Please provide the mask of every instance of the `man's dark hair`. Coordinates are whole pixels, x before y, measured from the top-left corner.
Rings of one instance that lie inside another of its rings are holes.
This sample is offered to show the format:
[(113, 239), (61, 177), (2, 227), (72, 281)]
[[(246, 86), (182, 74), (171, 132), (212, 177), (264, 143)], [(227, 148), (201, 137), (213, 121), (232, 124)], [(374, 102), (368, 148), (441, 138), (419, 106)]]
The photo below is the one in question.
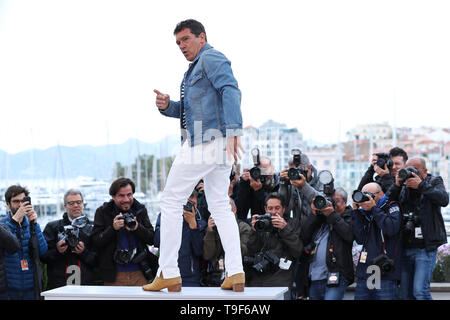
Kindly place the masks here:
[(390, 157), (402, 156), (403, 159), (405, 163), (406, 163), (408, 159), (408, 155), (407, 154), (403, 149), (398, 147), (393, 147), (395, 148), (390, 149), (389, 154)]
[(267, 204), (270, 199), (278, 199), (280, 202), (282, 207), (285, 208), (286, 206), (285, 202), (284, 197), (277, 193), (271, 193), (266, 197), (264, 206), (267, 207)]
[(128, 186), (126, 185), (131, 185), (133, 194), (135, 193), (135, 184), (131, 179), (122, 177), (115, 180), (111, 185), (109, 191), (109, 193), (111, 196), (115, 196), (119, 190), (119, 189)]
[(189, 28), (192, 34), (193, 34), (197, 37), (201, 34), (199, 33), (204, 33), (205, 35), (205, 40), (207, 41), (205, 28), (204, 27), (201, 23), (193, 19), (190, 19), (179, 22), (176, 26), (176, 27), (174, 31), (174, 35), (175, 35), (180, 32), (184, 29)]
[(8, 205), (10, 205), (10, 202), (12, 198), (18, 195), (24, 193), (26, 197), (27, 196), (29, 195), (29, 192), (27, 188), (19, 185), (13, 185), (9, 187), (8, 188), (5, 193), (5, 200)]

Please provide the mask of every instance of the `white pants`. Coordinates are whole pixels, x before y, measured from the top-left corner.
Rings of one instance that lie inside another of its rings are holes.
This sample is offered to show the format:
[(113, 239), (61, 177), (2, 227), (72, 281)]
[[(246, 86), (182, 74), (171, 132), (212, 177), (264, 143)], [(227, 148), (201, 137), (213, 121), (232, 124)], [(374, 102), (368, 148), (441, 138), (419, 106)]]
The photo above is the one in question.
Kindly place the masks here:
[(226, 256), (226, 270), (229, 276), (243, 272), (239, 231), (237, 223), (229, 202), (228, 191), (232, 160), (228, 161), (224, 150), (226, 138), (220, 138), (213, 141), (190, 147), (188, 141), (184, 143), (171, 167), (161, 199), (160, 250), (158, 276), (163, 272), (164, 279), (181, 276), (178, 265), (178, 253), (181, 243), (183, 218), (182, 208), (200, 179), (204, 179), (204, 190), (209, 210), (216, 224)]

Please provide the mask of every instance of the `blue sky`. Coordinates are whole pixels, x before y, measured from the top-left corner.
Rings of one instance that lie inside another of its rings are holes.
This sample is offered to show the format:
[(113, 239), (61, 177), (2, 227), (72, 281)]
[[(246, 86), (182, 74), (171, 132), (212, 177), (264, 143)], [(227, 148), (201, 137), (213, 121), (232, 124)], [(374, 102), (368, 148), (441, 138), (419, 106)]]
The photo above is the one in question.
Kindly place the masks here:
[(205, 25), (209, 43), (229, 57), (242, 92), (242, 109), (244, 125), (259, 126), (269, 118), (300, 129), (306, 139), (324, 142), (334, 142), (347, 139), (344, 134), (356, 124), (387, 121), (398, 126), (449, 126), (450, 86), (450, 18), (450, 3), (446, 1), (385, 0), (299, 1), (193, 1), (45, 0), (0, 0), (0, 150), (16, 152), (30, 148), (45, 148), (58, 144), (67, 145), (120, 143), (134, 136), (149, 143), (178, 132), (178, 121), (160, 116), (154, 104), (153, 88), (169, 94), (174, 99), (178, 99), (180, 81), (188, 65), (177, 47), (172, 33), (176, 23), (187, 18), (196, 18)]

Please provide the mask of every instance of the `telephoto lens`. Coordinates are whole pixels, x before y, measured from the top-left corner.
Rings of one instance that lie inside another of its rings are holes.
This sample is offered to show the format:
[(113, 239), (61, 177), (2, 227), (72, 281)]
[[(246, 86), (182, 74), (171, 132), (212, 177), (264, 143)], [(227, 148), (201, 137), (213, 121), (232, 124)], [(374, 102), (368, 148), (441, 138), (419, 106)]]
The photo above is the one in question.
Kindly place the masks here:
[(412, 173), (416, 173), (414, 174), (418, 175), (418, 172), (416, 168), (412, 166), (408, 166), (410, 167), (404, 168), (399, 170), (398, 174), (399, 178), (403, 181), (405, 181), (410, 178), (413, 177)]
[(374, 197), (375, 196), (371, 193), (366, 191), (364, 192), (358, 191), (360, 190), (355, 190), (352, 195), (352, 198), (354, 202), (360, 203), (364, 202), (369, 201), (369, 199), (368, 195), (370, 195), (373, 199)]
[(326, 208), (328, 206), (326, 198), (320, 195), (318, 195), (314, 198), (313, 203), (316, 209), (320, 210)]

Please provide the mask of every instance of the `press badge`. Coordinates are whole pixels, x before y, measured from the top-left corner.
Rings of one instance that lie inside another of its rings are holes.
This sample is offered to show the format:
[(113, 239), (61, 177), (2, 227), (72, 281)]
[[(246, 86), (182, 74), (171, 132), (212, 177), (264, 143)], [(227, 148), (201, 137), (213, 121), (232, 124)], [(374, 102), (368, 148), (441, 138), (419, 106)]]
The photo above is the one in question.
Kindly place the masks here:
[(291, 261), (286, 258), (281, 258), (279, 264), (279, 268), (283, 270), (289, 270), (289, 269), (291, 265), (292, 261)]
[(359, 262), (362, 263), (366, 263), (367, 257), (367, 253), (366, 251), (362, 251), (361, 253)]
[(418, 239), (423, 239), (422, 231), (421, 227), (416, 227), (415, 230), (415, 238)]
[(29, 262), (25, 259), (24, 259), (20, 261), (21, 265), (21, 269), (22, 271), (26, 271), (29, 270), (28, 263)]

